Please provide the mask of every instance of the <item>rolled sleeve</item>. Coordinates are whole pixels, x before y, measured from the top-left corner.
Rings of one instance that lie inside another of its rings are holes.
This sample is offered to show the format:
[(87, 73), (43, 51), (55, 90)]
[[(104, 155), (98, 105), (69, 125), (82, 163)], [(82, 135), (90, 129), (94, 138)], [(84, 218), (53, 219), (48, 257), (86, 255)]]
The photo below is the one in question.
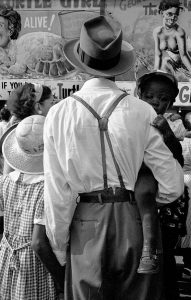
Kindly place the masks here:
[(182, 168), (178, 162), (173, 156), (171, 152), (165, 144), (161, 135), (153, 126), (150, 126), (147, 139), (147, 144), (145, 152), (144, 161), (147, 166), (151, 169), (155, 178), (158, 182), (158, 192), (157, 201), (163, 203), (168, 203), (173, 201), (179, 198), (183, 194), (184, 188), (184, 177)]
[(69, 236), (69, 227), (71, 222), (72, 216), (71, 212), (72, 198), (72, 192), (70, 187), (67, 183), (64, 174), (62, 170), (58, 159), (56, 153), (51, 132), (51, 123), (48, 117), (45, 122), (44, 137), (44, 174), (45, 178), (44, 193), (45, 223), (47, 235), (50, 241), (53, 250), (59, 262), (63, 265), (65, 258), (66, 252)]

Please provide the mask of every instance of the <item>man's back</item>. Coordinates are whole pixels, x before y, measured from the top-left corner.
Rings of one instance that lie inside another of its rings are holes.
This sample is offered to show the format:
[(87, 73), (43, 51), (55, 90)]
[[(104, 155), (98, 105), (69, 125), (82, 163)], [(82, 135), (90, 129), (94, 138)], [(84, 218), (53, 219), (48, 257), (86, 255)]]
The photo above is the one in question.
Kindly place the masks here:
[[(57, 104), (53, 109), (46, 123), (47, 133), (51, 125), (55, 142), (55, 146), (63, 172), (65, 173), (66, 179), (72, 189), (78, 192), (89, 192), (93, 190), (99, 190), (103, 188), (102, 175), (102, 168), (100, 138), (98, 123), (97, 119), (81, 104), (70, 97)], [(162, 139), (156, 129), (150, 125), (156, 116), (154, 110), (148, 105), (138, 99), (131, 96), (127, 96), (116, 107), (109, 119), (108, 128), (115, 155), (122, 172), (126, 188), (130, 190), (134, 190), (134, 185), (143, 159), (152, 167), (152, 154), (155, 166), (156, 179), (165, 181), (165, 175), (168, 179), (169, 174), (165, 174), (169, 168), (170, 174), (176, 166), (176, 162), (169, 161), (168, 157), (172, 156), (168, 149), (164, 145)], [(83, 98), (86, 102), (94, 108), (97, 113), (101, 116), (106, 112), (121, 92), (113, 82), (105, 79), (92, 79), (85, 83), (82, 89), (76, 94)], [(106, 141), (106, 157), (108, 173), (108, 181), (111, 186), (118, 186), (118, 179), (110, 151)], [(163, 152), (165, 151), (166, 159), (162, 165), (160, 160), (163, 154), (156, 153), (155, 148), (156, 147)], [(159, 177), (157, 168), (160, 168), (160, 174), (164, 168), (163, 179)], [(170, 193), (177, 193), (176, 189)]]

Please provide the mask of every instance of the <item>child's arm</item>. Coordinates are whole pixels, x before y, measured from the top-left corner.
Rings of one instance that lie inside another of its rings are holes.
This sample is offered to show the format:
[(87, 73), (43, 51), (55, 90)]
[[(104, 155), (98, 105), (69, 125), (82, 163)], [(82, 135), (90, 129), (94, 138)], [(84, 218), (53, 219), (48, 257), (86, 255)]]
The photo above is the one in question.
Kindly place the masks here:
[(184, 164), (184, 159), (182, 153), (182, 147), (180, 143), (177, 138), (176, 138), (167, 121), (164, 117), (163, 115), (158, 115), (155, 119), (151, 125), (158, 129), (163, 136), (164, 140), (164, 141), (166, 145), (172, 153), (175, 159), (177, 159), (181, 166), (185, 165)]
[(32, 238), (31, 247), (38, 257), (55, 280), (59, 285), (61, 290), (63, 291), (64, 287), (65, 267), (61, 266), (53, 252), (46, 234), (45, 226), (43, 225), (36, 224), (34, 226)]

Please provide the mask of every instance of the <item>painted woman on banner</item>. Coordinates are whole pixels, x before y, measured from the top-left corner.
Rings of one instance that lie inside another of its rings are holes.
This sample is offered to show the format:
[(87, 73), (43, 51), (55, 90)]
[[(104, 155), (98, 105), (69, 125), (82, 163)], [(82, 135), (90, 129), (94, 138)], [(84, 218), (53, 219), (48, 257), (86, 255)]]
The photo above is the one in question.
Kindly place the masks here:
[(157, 70), (157, 69), (172, 73), (178, 77), (182, 76), (181, 81), (191, 81), (191, 58), (188, 52), (188, 48), (187, 41), (188, 41), (186, 32), (184, 28), (177, 23), (180, 13), (183, 9), (179, 0), (161, 0), (159, 7), (159, 12), (163, 18), (163, 25), (159, 26), (154, 29), (153, 33), (155, 44), (155, 60), (154, 69)]

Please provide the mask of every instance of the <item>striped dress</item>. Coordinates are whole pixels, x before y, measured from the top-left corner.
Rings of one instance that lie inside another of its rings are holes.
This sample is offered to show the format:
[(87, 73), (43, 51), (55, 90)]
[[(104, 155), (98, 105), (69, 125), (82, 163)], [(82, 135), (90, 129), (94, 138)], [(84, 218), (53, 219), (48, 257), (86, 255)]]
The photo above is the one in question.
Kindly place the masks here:
[(7, 175), (0, 178), (0, 210), (4, 210), (4, 234), (0, 244), (0, 300), (54, 300), (58, 299), (53, 279), (30, 247), (33, 229), (34, 224), (43, 224), (44, 200), (43, 202), (44, 186), (43, 175), (25, 175), (15, 171)]
[[(184, 181), (186, 186), (188, 186), (189, 199), (191, 199), (191, 139), (189, 138), (184, 138), (184, 141), (181, 142), (182, 148), (183, 149), (184, 163), (183, 172), (184, 170)], [(181, 247), (184, 248), (191, 248), (191, 200), (189, 200), (189, 203), (188, 212), (186, 226), (187, 224), (187, 234), (183, 239), (182, 237)]]

